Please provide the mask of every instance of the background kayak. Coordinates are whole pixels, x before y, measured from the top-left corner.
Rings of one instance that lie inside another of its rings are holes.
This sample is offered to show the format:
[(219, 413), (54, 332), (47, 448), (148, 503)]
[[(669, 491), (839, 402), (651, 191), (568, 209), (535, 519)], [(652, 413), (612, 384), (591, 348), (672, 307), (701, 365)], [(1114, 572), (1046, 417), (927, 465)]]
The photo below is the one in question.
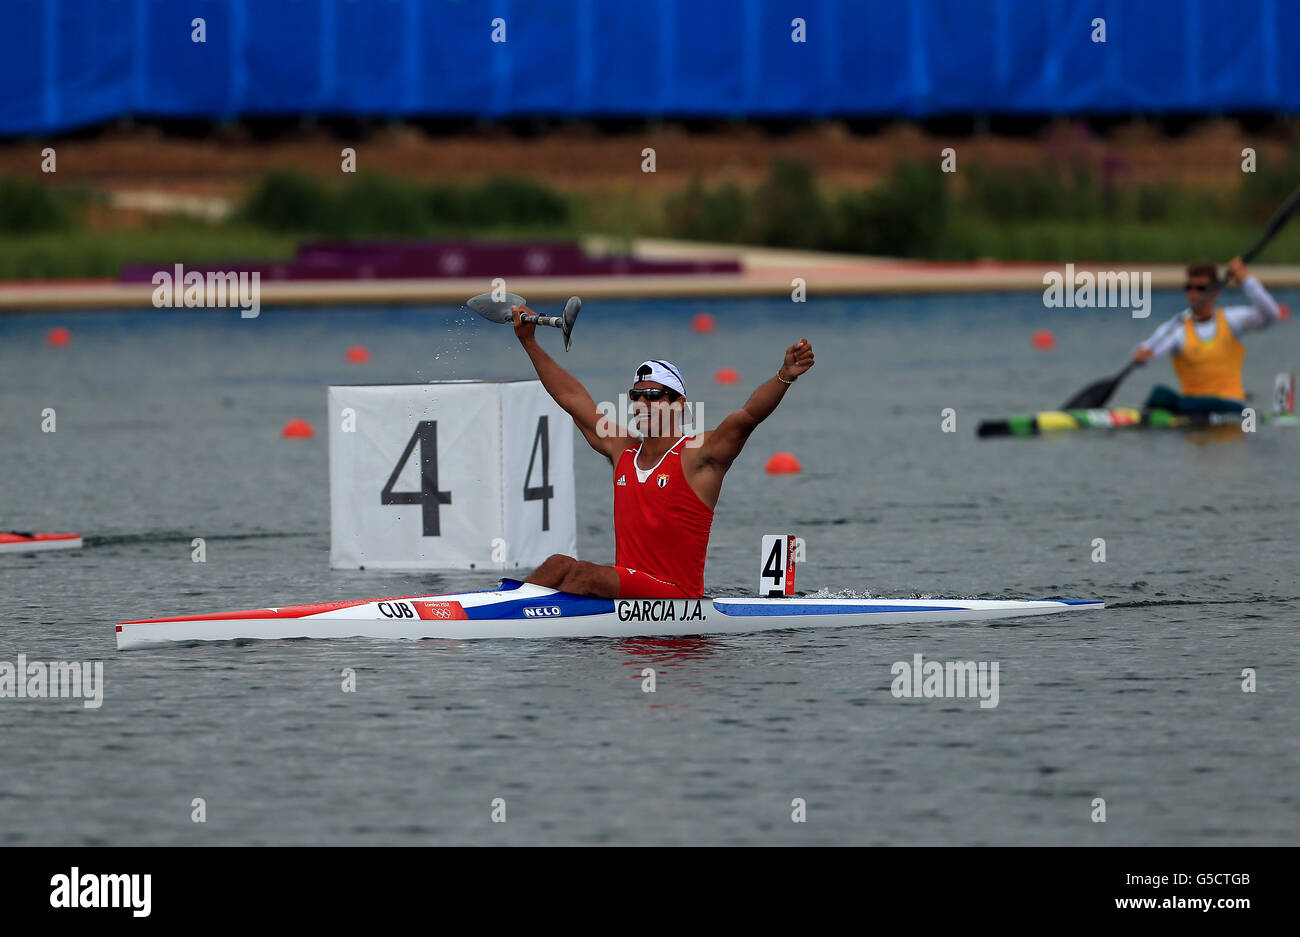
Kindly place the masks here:
[[(1014, 416), (999, 420), (984, 420), (977, 426), (977, 436), (981, 438), (1005, 436), (1029, 436), (1086, 429), (1195, 429), (1242, 424), (1242, 415), (1237, 413), (1176, 414), (1164, 409), (1140, 410), (1132, 408), (1110, 408), (1086, 410), (1048, 411)], [(1299, 423), (1295, 414), (1279, 414), (1259, 413), (1256, 418), (1260, 425), (1295, 426)]]
[(84, 546), (81, 534), (66, 533), (15, 532), (14, 531), (0, 532), (0, 553), (25, 553), (54, 550), (76, 549)]

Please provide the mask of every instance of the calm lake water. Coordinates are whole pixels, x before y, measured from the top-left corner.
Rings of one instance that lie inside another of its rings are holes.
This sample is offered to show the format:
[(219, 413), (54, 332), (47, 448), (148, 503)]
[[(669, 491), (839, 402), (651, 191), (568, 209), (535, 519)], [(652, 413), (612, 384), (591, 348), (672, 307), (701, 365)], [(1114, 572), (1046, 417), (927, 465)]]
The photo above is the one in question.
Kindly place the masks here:
[[(1295, 477), (1300, 431), (1078, 434), (1034, 440), (976, 440), (977, 420), (1055, 406), (1085, 383), (1119, 369), (1132, 346), (1178, 306), (1166, 293), (1149, 321), (1110, 311), (1044, 310), (1036, 295), (650, 302), (588, 301), (570, 355), (550, 330), (541, 339), (601, 399), (613, 399), (641, 359), (666, 356), (679, 363), (711, 426), (777, 368), (786, 345), (808, 336), (819, 362), (755, 436), (725, 482), (705, 581), (711, 593), (742, 594), (756, 588), (759, 536), (788, 530), (807, 539), (801, 589), (870, 594), (1104, 598), (1106, 611), (999, 623), (899, 626), (703, 639), (259, 643), (116, 653), (113, 626), (118, 620), (262, 606), (492, 587), (492, 573), (330, 571), (325, 387), (332, 383), (398, 382), (529, 373), (511, 330), (474, 321), (453, 307), (266, 310), (254, 321), (226, 312), (103, 312), (0, 318), (0, 528), (83, 531), (83, 552), (0, 557), (0, 660), (102, 660), (107, 690), (99, 710), (72, 700), (1, 700), (0, 842), (11, 844), (1030, 844), (1294, 844), (1300, 837), (1300, 590)], [(1000, 663), (1000, 705), (982, 709), (974, 699), (895, 699), (890, 665), (914, 656)], [(607, 465), (577, 440), (578, 542), (583, 558), (612, 561), (611, 490)], [(1247, 339), (1248, 384), (1266, 401), (1275, 371), (1297, 369), (1295, 322)], [(1131, 376), (1116, 402), (1137, 404), (1154, 381), (1173, 381), (1167, 361)], [(794, 451), (805, 469), (796, 477), (765, 476), (767, 455)], [(320, 431), (312, 441), (280, 440), (279, 427), (300, 416)], [(72, 346), (47, 349), (43, 333), (55, 323), (72, 329)], [(1056, 351), (1032, 351), (1029, 333), (1044, 326), (1057, 333)], [(717, 316), (716, 333), (693, 336), (689, 318), (700, 310)], [(723, 364), (741, 372), (740, 387), (714, 387), (710, 376)], [(345, 365), (344, 349), (359, 342), (374, 353), (369, 365)], [(191, 538), (207, 539), (207, 563), (191, 563)], [(657, 693), (642, 693), (640, 671), (656, 668)], [(356, 670), (357, 692), (341, 693), (341, 670)], [(957, 433), (941, 432), (941, 410), (956, 410)], [(508, 822), (492, 823), (493, 798), (505, 798)], [(45, 407), (57, 411), (57, 433), (40, 431)], [(1107, 823), (1092, 823), (1094, 798), (1105, 799)], [(806, 801), (807, 822), (790, 821), (794, 799)], [(1245, 668), (1256, 670), (1257, 692), (1241, 691)], [(206, 823), (191, 822), (195, 797), (206, 802)], [(1106, 562), (1093, 562), (1095, 539), (1105, 539)]]

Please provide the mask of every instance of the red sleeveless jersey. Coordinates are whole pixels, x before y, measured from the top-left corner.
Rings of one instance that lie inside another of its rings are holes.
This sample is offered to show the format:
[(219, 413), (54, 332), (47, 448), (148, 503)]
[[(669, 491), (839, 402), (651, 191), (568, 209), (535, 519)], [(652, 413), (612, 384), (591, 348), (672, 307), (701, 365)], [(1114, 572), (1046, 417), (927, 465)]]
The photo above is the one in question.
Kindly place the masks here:
[(680, 449), (689, 437), (684, 437), (668, 451), (658, 465), (646, 472), (643, 482), (635, 464), (639, 447), (625, 449), (614, 467), (614, 521), (616, 544), (615, 565), (642, 571), (676, 584), (692, 597), (702, 597), (704, 568), (713, 514), (689, 485), (682, 470)]

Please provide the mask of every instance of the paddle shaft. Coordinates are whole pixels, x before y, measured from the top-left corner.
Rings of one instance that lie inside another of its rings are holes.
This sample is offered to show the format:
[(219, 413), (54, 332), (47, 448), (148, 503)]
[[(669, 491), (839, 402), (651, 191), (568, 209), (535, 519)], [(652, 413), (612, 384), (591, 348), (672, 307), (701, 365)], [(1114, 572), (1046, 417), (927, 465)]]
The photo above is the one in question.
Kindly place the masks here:
[(1267, 225), (1264, 233), (1256, 243), (1242, 255), (1243, 262), (1250, 263), (1283, 227), (1300, 206), (1300, 188), (1297, 188), (1279, 208), (1274, 214)]
[(562, 316), (547, 316), (535, 313), (522, 313), (519, 320), (524, 323), (532, 323), (538, 325), (560, 328), (566, 327)]

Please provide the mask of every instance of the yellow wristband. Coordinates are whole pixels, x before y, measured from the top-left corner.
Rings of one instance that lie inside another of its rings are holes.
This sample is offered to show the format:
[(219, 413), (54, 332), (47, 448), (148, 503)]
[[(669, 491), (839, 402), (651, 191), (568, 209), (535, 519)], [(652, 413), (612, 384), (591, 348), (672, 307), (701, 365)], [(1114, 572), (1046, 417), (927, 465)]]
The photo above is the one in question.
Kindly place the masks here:
[(793, 384), (799, 378), (790, 379), (792, 380), (787, 380), (781, 377), (781, 372), (782, 368), (779, 368), (776, 374), (777, 379), (783, 383), (788, 384), (786, 385)]

